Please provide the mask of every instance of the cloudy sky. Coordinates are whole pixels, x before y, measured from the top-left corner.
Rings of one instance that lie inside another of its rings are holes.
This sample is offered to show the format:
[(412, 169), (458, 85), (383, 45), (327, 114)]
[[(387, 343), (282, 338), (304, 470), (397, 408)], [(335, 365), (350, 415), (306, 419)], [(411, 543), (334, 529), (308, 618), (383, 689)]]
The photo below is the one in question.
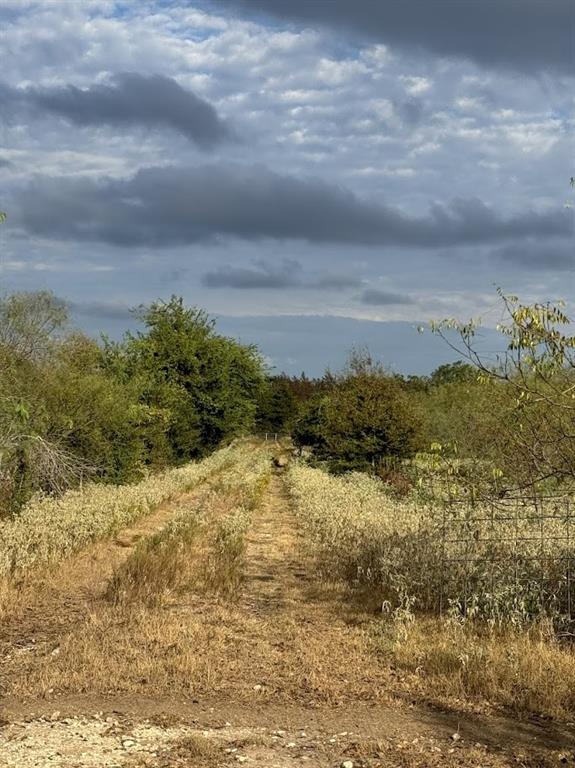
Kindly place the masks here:
[(218, 316), (223, 331), (258, 343), (276, 368), (318, 374), (327, 364), (337, 368), (351, 345), (365, 343), (389, 365), (407, 372), (424, 372), (453, 356), (437, 342), (417, 335), (416, 326), (432, 318), (481, 316), (487, 326), (497, 321), (495, 285), (529, 300), (562, 298), (575, 303), (573, 217), (568, 180), (575, 171), (575, 4), (570, 0), (176, 0), (168, 2), (95, 0), (4, 0), (0, 9), (0, 207), (10, 215), (0, 234), (0, 291), (48, 288), (70, 300), (77, 322), (89, 330), (117, 333), (130, 322), (129, 307), (174, 293)]

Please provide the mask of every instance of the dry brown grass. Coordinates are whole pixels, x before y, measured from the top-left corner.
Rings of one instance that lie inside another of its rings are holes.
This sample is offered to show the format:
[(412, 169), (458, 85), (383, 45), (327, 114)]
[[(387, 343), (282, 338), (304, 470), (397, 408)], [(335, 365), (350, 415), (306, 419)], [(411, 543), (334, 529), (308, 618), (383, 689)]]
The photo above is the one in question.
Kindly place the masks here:
[[(161, 601), (146, 599), (148, 587), (135, 589), (135, 599), (92, 602), (90, 615), (61, 637), (57, 655), (49, 647), (8, 662), (6, 668), (10, 694), (28, 697), (89, 694), (91, 700), (127, 697), (138, 702), (143, 698), (206, 701), (235, 712), (224, 716), (235, 722), (236, 713), (276, 711), (275, 727), (283, 727), (284, 712), (297, 705), (308, 714), (322, 710), (347, 714), (372, 711), (372, 705), (405, 698), (440, 702), (455, 708), (485, 708), (485, 701), (506, 707), (515, 695), (516, 711), (565, 717), (569, 710), (568, 685), (574, 686), (568, 670), (543, 635), (531, 637), (527, 651), (519, 634), (504, 642), (487, 634), (481, 640), (485, 647), (473, 656), (477, 642), (466, 627), (416, 620), (413, 624), (367, 613), (354, 601), (355, 593), (342, 583), (320, 584), (302, 552), (281, 479), (273, 478), (271, 490), (251, 514), (252, 526), (237, 525), (238, 505), (246, 500), (224, 481), (218, 491), (202, 499), (200, 522), (186, 541), (179, 570), (169, 578)], [(471, 744), (453, 745), (450, 731), (438, 741), (386, 738), (379, 744), (360, 740), (343, 753), (324, 737), (321, 747), (322, 764), (338, 764), (350, 758), (359, 766), (407, 767), (546, 765), (542, 762), (510, 762)], [(237, 763), (226, 751), (195, 754), (193, 750), (214, 745), (191, 741), (159, 754), (153, 768), (195, 765), (209, 767)], [(161, 544), (165, 536), (154, 547), (144, 540), (131, 552), (132, 564), (120, 567), (130, 577), (126, 583), (158, 584), (164, 555)], [(223, 574), (231, 562), (228, 587), (214, 586), (210, 575), (219, 563)], [(253, 764), (270, 765), (279, 761), (265, 746)], [(464, 663), (465, 675), (458, 654), (465, 649), (473, 657)], [(487, 664), (493, 665), (492, 682), (485, 681)], [(548, 703), (553, 696), (557, 705), (552, 712)], [(545, 670), (555, 667), (555, 679)]]
[[(26, 665), (19, 659), (20, 674), (13, 676), (12, 693), (29, 695), (53, 690), (70, 692), (95, 691), (102, 693), (143, 691), (168, 692), (176, 690), (190, 692), (211, 690), (214, 685), (224, 687), (227, 668), (237, 663), (229, 650), (235, 632), (249, 633), (233, 609), (227, 610), (225, 604), (237, 591), (242, 581), (244, 536), (250, 521), (250, 514), (243, 505), (253, 510), (261, 500), (267, 477), (248, 478), (245, 487), (224, 473), (208, 491), (190, 498), (172, 509), (172, 517), (161, 530), (142, 538), (112, 573), (102, 600), (94, 602), (89, 616), (61, 638), (57, 654), (52, 656), (52, 646), (31, 655)], [(249, 649), (245, 647), (245, 664), (249, 666)]]
[(8, 625), (18, 626), (19, 618), (28, 613), (32, 631), (34, 620), (40, 629), (50, 618), (50, 614), (59, 612), (57, 603), (66, 603), (66, 610), (62, 611), (64, 623), (72, 603), (85, 603), (89, 596), (97, 597), (105, 590), (109, 581), (131, 555), (149, 539), (169, 527), (171, 522), (181, 516), (183, 510), (192, 510), (208, 492), (203, 488), (160, 505), (153, 513), (119, 532), (114, 538), (97, 541), (57, 565), (40, 565), (28, 573), (9, 579), (0, 578), (0, 628), (5, 630)]
[[(31, 656), (26, 669), (13, 680), (11, 691), (18, 695), (44, 694), (50, 690), (63, 693), (125, 693), (160, 694), (179, 692), (192, 695), (224, 693), (239, 701), (270, 696), (296, 701), (340, 703), (354, 698), (371, 701), (389, 699), (391, 677), (372, 652), (372, 640), (362, 628), (347, 622), (341, 611), (340, 593), (329, 589), (317, 594), (313, 583), (299, 577), (305, 573), (295, 545), (294, 530), (282, 499), (271, 494), (263, 511), (257, 510), (257, 531), (246, 530), (247, 517), (233, 506), (237, 498), (213, 494), (203, 518), (210, 523), (198, 527), (181, 553), (182, 569), (165, 576), (160, 572), (166, 552), (172, 552), (171, 542), (164, 551), (165, 535), (154, 546), (143, 540), (113, 579), (113, 594), (123, 596), (112, 604), (103, 602), (95, 606), (89, 618), (61, 640), (58, 655)], [(157, 576), (164, 585), (162, 602), (153, 597)]]
[[(302, 567), (290, 522), (281, 503), (258, 516), (258, 535), (245, 530), (245, 516), (238, 523), (237, 497), (215, 496), (211, 499), (210, 525), (199, 528), (184, 553), (182, 570), (176, 572), (183, 590), (166, 590), (163, 604), (146, 600), (101, 607), (62, 643), (59, 656), (30, 670), (30, 675), (18, 684), (20, 693), (51, 690), (140, 693), (179, 691), (195, 695), (222, 693), (241, 701), (267, 694), (287, 699), (336, 704), (352, 700), (387, 701), (394, 695), (416, 697), (453, 707), (473, 708), (500, 707), (525, 715), (567, 718), (575, 712), (575, 654), (541, 627), (528, 632), (490, 631), (475, 624), (420, 618), (403, 621), (367, 615), (355, 601), (355, 593), (343, 585), (320, 585), (297, 579)], [(140, 554), (135, 562), (140, 572), (159, 571), (162, 557), (156, 563), (157, 547), (142, 546), (153, 566), (142, 566)]]
[(294, 612), (263, 617), (246, 612), (240, 607), (188, 596), (188, 602), (171, 608), (102, 606), (92, 617), (61, 641), (58, 656), (29, 657), (27, 668), (19, 664), (20, 672), (10, 691), (18, 696), (44, 695), (51, 690), (57, 693), (139, 694), (146, 695), (186, 694), (191, 696), (222, 695), (237, 702), (267, 699), (269, 695), (282, 700), (337, 704), (353, 700), (388, 701), (393, 680), (384, 666), (378, 664), (367, 635), (356, 627), (333, 623), (333, 617), (326, 614), (313, 617)]
[[(346, 758), (352, 758), (353, 765), (366, 766), (377, 768), (442, 768), (466, 765), (482, 768), (500, 768), (511, 764), (499, 757), (490, 755), (480, 745), (467, 747), (464, 753), (453, 746), (446, 748), (444, 743), (439, 743), (433, 739), (420, 737), (413, 739), (353, 740), (348, 746), (345, 753)], [(538, 763), (536, 768), (543, 768), (543, 765)], [(522, 768), (526, 768), (527, 764), (522, 762)]]
[(245, 548), (245, 534), (250, 523), (250, 515), (246, 509), (242, 507), (235, 509), (220, 522), (211, 543), (211, 551), (208, 558), (204, 587), (207, 592), (213, 592), (222, 597), (230, 598), (238, 592), (243, 579)]
[(108, 584), (105, 595), (106, 599), (117, 605), (139, 603), (149, 605), (160, 605), (169, 599), (170, 595), (178, 593), (193, 583), (196, 569), (194, 559), (193, 545), (201, 520), (206, 495), (195, 501), (192, 508), (184, 509), (163, 529), (139, 542), (130, 556), (114, 573)]
[(431, 701), (460, 707), (462, 703), (497, 706), (522, 715), (539, 715), (552, 718), (572, 719), (575, 712), (575, 648), (557, 640), (550, 628), (543, 625), (533, 627), (527, 631), (493, 629), (474, 623), (462, 624), (447, 620), (418, 618), (408, 622), (382, 622), (374, 634), (376, 643), (387, 662), (408, 675), (407, 685), (415, 692)]
[(21, 604), (20, 597), (20, 590), (12, 583), (2, 580), (0, 583), (0, 623), (8, 616), (14, 613)]
[[(573, 719), (575, 712), (575, 650), (572, 645), (558, 641), (550, 624), (506, 621), (455, 618), (440, 620), (433, 610), (439, 591), (434, 584), (433, 557), (428, 557), (429, 538), (424, 513), (416, 506), (393, 500), (369, 477), (357, 473), (341, 479), (303, 466), (290, 469), (289, 483), (301, 527), (308, 540), (319, 580), (336, 579), (350, 587), (346, 600), (358, 613), (371, 607), (373, 619), (371, 632), (381, 664), (398, 673), (396, 687), (410, 695), (457, 707), (497, 707), (522, 715)], [(376, 620), (374, 614), (383, 605), (390, 612)], [(503, 597), (499, 608), (506, 607)]]
[(189, 547), (195, 531), (196, 523), (189, 523), (176, 539), (172, 534), (158, 534), (145, 542), (125, 563), (113, 576), (106, 593), (106, 598), (115, 604), (124, 603), (143, 602), (150, 605), (163, 603), (170, 594), (184, 588), (188, 580)]

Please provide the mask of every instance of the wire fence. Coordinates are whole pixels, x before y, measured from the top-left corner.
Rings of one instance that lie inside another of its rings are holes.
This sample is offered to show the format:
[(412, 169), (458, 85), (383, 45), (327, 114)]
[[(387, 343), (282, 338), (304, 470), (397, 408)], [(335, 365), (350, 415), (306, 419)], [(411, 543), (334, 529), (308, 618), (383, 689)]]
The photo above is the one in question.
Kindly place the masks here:
[(254, 436), (259, 439), (263, 440), (264, 442), (277, 443), (281, 441), (290, 437), (289, 433), (283, 432), (265, 431), (260, 432), (256, 432)]
[(455, 608), (465, 616), (475, 613), (495, 617), (506, 615), (550, 616), (572, 629), (575, 616), (575, 547), (573, 503), (569, 497), (517, 497), (509, 499), (489, 499), (473, 504), (467, 499), (448, 498), (443, 505), (441, 529), (441, 564), (439, 613)]

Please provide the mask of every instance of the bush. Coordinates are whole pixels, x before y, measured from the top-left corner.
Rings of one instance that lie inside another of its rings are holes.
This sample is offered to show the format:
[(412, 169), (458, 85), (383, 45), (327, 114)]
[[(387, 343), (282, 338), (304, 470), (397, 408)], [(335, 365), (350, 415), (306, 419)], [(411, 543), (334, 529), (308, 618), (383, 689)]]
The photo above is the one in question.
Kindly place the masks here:
[(57, 495), (87, 479), (118, 483), (139, 480), (148, 468), (160, 469), (207, 455), (211, 450), (253, 429), (257, 401), (263, 380), (263, 367), (257, 350), (215, 334), (213, 322), (200, 310), (185, 307), (182, 300), (174, 297), (168, 302), (157, 302), (140, 312), (146, 330), (134, 336), (129, 334), (119, 345), (105, 340), (103, 345), (69, 329), (65, 304), (47, 292), (11, 295), (0, 301), (0, 513), (16, 513), (37, 491)]
[(364, 469), (375, 466), (379, 458), (391, 456), (402, 458), (412, 456), (422, 445), (422, 421), (415, 401), (402, 381), (368, 362), (360, 367), (356, 360), (353, 367), (338, 378), (330, 390), (314, 399), (303, 416), (296, 424), (293, 434), (296, 444), (313, 448), (317, 457), (328, 460), (334, 470)]

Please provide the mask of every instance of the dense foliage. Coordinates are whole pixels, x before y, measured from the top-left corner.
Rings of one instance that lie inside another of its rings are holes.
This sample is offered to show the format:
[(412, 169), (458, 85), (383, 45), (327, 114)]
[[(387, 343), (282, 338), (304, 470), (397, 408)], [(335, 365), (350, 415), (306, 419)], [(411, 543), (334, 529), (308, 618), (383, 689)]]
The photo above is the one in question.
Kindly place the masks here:
[[(561, 307), (548, 304), (523, 305), (514, 297), (501, 296), (504, 321), (498, 326), (503, 336), (499, 356), (482, 357), (475, 347), (477, 324), (447, 321), (433, 327), (462, 359), (439, 367), (431, 375), (403, 377), (389, 372), (373, 362), (366, 353), (353, 353), (344, 373), (327, 377), (299, 404), (297, 417), (293, 421), (293, 435), (297, 445), (310, 447), (317, 458), (328, 461), (332, 469), (366, 469), (371, 465), (381, 474), (381, 466), (399, 466), (388, 461), (409, 458), (419, 451), (433, 451), (452, 473), (464, 470), (475, 478), (473, 492), (487, 483), (500, 494), (530, 490), (537, 492), (567, 492), (575, 481), (575, 336), (570, 333), (570, 321)], [(453, 343), (453, 331), (459, 331), (460, 344)]]
[(564, 491), (572, 487), (575, 479), (575, 336), (571, 332), (571, 323), (562, 306), (551, 303), (524, 305), (516, 297), (506, 296), (500, 292), (503, 318), (497, 329), (502, 333), (505, 348), (495, 361), (481, 354), (476, 343), (477, 324), (472, 321), (463, 324), (453, 320), (444, 321), (433, 329), (447, 340), (446, 329), (459, 332), (459, 344), (448, 341), (475, 369), (480, 387), (476, 386), (481, 440), (474, 450), (475, 456), (489, 460), (495, 471), (501, 473), (508, 490), (515, 488), (522, 489)]
[[(121, 342), (96, 341), (69, 329), (65, 304), (47, 292), (9, 295), (0, 302), (0, 511), (15, 511), (38, 490), (56, 494), (92, 478), (117, 483), (137, 480), (147, 468), (160, 468), (202, 457), (230, 438), (253, 431), (292, 435), (297, 446), (311, 448), (315, 457), (336, 470), (388, 468), (431, 448), (443, 460), (457, 462), (476, 478), (497, 478), (497, 492), (536, 486), (548, 491), (575, 479), (574, 337), (568, 334), (569, 321), (560, 308), (547, 305), (522, 306), (517, 300), (502, 297), (509, 321), (500, 326), (507, 351), (497, 360), (483, 361), (474, 349), (475, 324), (444, 323), (435, 330), (457, 327), (461, 336), (458, 353), (468, 360), (443, 365), (427, 377), (404, 377), (388, 372), (365, 352), (353, 352), (345, 369), (337, 375), (327, 372), (321, 379), (266, 374), (257, 350), (216, 334), (213, 321), (201, 310), (189, 308), (177, 297), (139, 309), (142, 331), (127, 334)], [(406, 485), (401, 477), (393, 477), (398, 486)]]
[(309, 378), (303, 373), (298, 377), (291, 377), (285, 374), (268, 376), (260, 394), (257, 411), (257, 430), (262, 433), (289, 434), (299, 419), (306, 410), (310, 401), (319, 394), (327, 392), (333, 386), (334, 378), (328, 371), (322, 378)]
[(179, 297), (139, 310), (144, 330), (136, 334), (127, 334), (121, 343), (100, 343), (70, 330), (65, 303), (46, 292), (15, 294), (0, 300), (0, 492), (2, 511), (15, 511), (38, 490), (57, 494), (90, 478), (113, 482), (126, 482), (139, 478), (147, 467), (158, 468), (203, 456), (223, 442), (253, 429), (256, 406), (263, 380), (263, 367), (257, 351), (217, 334), (212, 321), (201, 310), (186, 308)]
[(311, 399), (305, 411), (294, 426), (293, 434), (296, 444), (312, 447), (318, 457), (329, 461), (333, 469), (358, 469), (374, 466), (379, 459), (389, 456), (400, 457), (411, 457), (422, 445), (422, 422), (417, 402), (410, 394), (405, 382), (398, 377), (390, 375), (378, 365), (373, 363), (367, 354), (352, 353), (347, 367), (341, 375), (331, 378), (329, 387), (316, 393)]

